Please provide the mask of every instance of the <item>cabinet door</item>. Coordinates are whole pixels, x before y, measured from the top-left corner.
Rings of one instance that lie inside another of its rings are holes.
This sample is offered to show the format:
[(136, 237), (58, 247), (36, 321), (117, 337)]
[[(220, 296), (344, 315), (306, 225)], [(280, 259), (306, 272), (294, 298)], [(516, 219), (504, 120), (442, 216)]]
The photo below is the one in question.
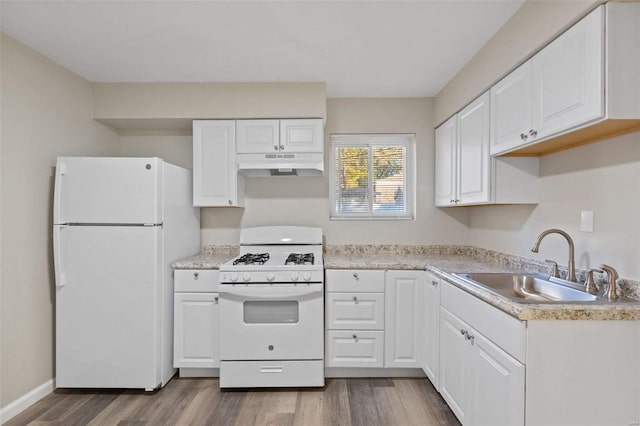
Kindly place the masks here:
[(286, 152), (323, 152), (324, 142), (323, 119), (293, 119), (291, 120), (280, 120), (280, 151)]
[(326, 307), (327, 305), (326, 325), (327, 329), (334, 330), (384, 330), (384, 293), (327, 293)]
[(237, 153), (272, 153), (279, 151), (280, 139), (280, 133), (279, 120), (236, 120), (237, 142)]
[(175, 293), (174, 298), (174, 368), (219, 368), (219, 335), (218, 328), (219, 322), (218, 293)]
[(537, 132), (537, 140), (547, 136), (604, 116), (603, 97), (603, 78), (604, 52), (603, 47), (604, 31), (603, 8), (598, 8), (560, 36), (533, 57), (533, 130)]
[(326, 352), (327, 350), (326, 363), (326, 367), (383, 367), (384, 341), (384, 331), (364, 331), (360, 330), (348, 331), (341, 331), (329, 330), (326, 334)]
[(490, 126), (490, 110), (489, 106), (490, 95), (488, 91), (458, 113), (458, 138), (457, 161), (457, 205), (467, 204), (488, 203), (491, 199), (490, 193), (491, 165), (489, 150)]
[(425, 271), (387, 271), (385, 297), (385, 367), (422, 367), (422, 349), (421, 345), (422, 325), (422, 308), (425, 277)]
[(532, 92), (531, 59), (512, 72), (491, 88), (491, 108), (490, 151), (491, 155), (498, 154), (527, 143), (529, 138), (529, 132), (532, 128)]
[(439, 348), (439, 327), (440, 305), (440, 280), (432, 274), (427, 274), (424, 291), (423, 326), (424, 327), (423, 334), (423, 369), (428, 378), (429, 378), (437, 390), (439, 389), (438, 380)]
[(465, 332), (471, 329), (468, 325), (444, 308), (440, 308), (440, 350), (439, 377), (440, 393), (456, 416), (462, 424), (470, 424), (468, 409), (470, 395), (470, 376), (471, 372), (470, 357), (470, 345), (465, 336)]
[(239, 206), (238, 191), (238, 176), (236, 168), (235, 129), (235, 120), (193, 120), (193, 174), (194, 206)]
[(454, 116), (437, 128), (435, 132), (435, 206), (449, 206), (454, 204), (456, 198), (455, 189), (456, 159), (457, 123), (457, 116)]
[(470, 423), (476, 425), (498, 426), (500, 425), (515, 426), (524, 424), (525, 376), (525, 366), (517, 361), (474, 330), (470, 330), (473, 336), (472, 343), (472, 360), (471, 364), (473, 369), (471, 390), (472, 400), (472, 405), (469, 410), (473, 419)]

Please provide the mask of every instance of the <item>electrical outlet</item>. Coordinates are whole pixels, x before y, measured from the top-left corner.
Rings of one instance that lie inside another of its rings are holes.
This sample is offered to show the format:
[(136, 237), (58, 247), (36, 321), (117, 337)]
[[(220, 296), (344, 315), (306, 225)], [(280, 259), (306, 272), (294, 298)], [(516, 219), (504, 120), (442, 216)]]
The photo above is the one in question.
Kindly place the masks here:
[(594, 212), (592, 211), (581, 211), (581, 215), (580, 228), (581, 231), (586, 232), (592, 233), (594, 230)]

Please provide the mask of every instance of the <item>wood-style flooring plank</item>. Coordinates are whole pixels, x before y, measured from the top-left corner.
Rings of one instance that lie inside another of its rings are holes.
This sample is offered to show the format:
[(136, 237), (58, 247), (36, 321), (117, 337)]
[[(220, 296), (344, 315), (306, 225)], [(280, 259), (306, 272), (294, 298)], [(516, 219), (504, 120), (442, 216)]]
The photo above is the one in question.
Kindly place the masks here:
[(325, 384), (323, 411), (324, 424), (328, 425), (345, 426), (352, 426), (349, 395), (347, 384), (347, 379), (326, 379)]
[(78, 406), (73, 410), (68, 411), (57, 420), (58, 421), (65, 425), (72, 426), (85, 426), (96, 417), (119, 396), (122, 391), (115, 391), (109, 390), (107, 391), (102, 391), (94, 395), (90, 395), (83, 405)]
[(137, 420), (133, 420), (135, 413), (141, 410), (141, 407), (149, 402), (149, 396), (142, 391), (128, 390), (122, 393), (113, 401), (89, 423), (89, 426), (115, 426)]
[(382, 424), (379, 417), (373, 395), (373, 391), (370, 379), (366, 378), (353, 378), (347, 380), (347, 385), (349, 400), (349, 404), (351, 415), (351, 421), (353, 426), (370, 426)]
[(329, 425), (330, 423), (329, 419), (325, 419), (325, 412), (324, 407), (325, 403), (324, 394), (324, 389), (318, 390), (302, 390), (298, 392), (295, 410), (295, 414), (293, 420), (293, 425), (306, 426), (316, 426)]
[(219, 388), (219, 383), (218, 379), (197, 379), (202, 383), (202, 387), (182, 413), (176, 424), (181, 426), (192, 425), (205, 425), (213, 416), (214, 410), (219, 401), (221, 394)]
[(235, 391), (222, 391), (211, 418), (207, 420), (206, 424), (221, 426), (230, 426), (235, 424), (240, 414), (240, 411), (247, 394), (247, 392)]
[(134, 390), (58, 390), (32, 406), (6, 424), (10, 426), (26, 425), (55, 426), (82, 425), (103, 426), (182, 425), (210, 425), (265, 426), (269, 425), (340, 426), (413, 425), (460, 426), (456, 418), (430, 383), (424, 379), (327, 379), (323, 389), (276, 389), (220, 390), (218, 378), (193, 379), (175, 378), (163, 389), (152, 393)]

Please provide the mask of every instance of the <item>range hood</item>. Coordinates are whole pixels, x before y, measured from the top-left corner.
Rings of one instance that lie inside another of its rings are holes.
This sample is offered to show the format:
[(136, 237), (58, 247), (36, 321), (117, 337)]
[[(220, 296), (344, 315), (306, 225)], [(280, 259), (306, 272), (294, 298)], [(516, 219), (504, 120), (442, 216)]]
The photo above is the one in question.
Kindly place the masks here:
[(281, 176), (322, 176), (324, 169), (324, 153), (312, 153), (262, 154), (254, 153), (252, 154), (237, 154), (236, 159), (239, 173), (245, 176), (250, 177)]

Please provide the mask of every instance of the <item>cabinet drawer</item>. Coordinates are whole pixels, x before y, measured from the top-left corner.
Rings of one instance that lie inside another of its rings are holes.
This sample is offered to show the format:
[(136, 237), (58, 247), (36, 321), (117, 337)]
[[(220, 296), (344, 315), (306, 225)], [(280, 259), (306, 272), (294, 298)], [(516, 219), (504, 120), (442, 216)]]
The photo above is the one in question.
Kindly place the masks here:
[(174, 270), (174, 292), (217, 292), (219, 283), (219, 270)]
[(332, 329), (343, 330), (347, 329), (366, 330), (384, 330), (384, 293), (327, 293), (327, 314), (326, 318), (327, 324), (327, 329)]
[(220, 371), (220, 388), (235, 387), (245, 388), (250, 387), (288, 387), (315, 386), (320, 387), (324, 386), (324, 370), (322, 360), (313, 360), (309, 361), (222, 361)]
[(385, 270), (325, 270), (325, 284), (328, 292), (384, 292), (385, 284)]
[(449, 283), (442, 281), (441, 298), (441, 305), (464, 321), (495, 344), (524, 364), (525, 354), (525, 323), (514, 318), (483, 301)]
[(383, 367), (384, 363), (383, 357), (384, 351), (384, 331), (327, 331), (326, 356), (326, 367)]

